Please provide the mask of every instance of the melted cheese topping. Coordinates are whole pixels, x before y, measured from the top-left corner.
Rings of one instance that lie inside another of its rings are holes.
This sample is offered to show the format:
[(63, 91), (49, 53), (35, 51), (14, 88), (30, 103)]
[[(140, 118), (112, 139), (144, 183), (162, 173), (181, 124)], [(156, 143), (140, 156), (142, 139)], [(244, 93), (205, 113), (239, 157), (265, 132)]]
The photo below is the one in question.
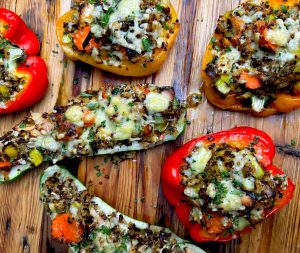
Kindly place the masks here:
[(98, 92), (82, 93), (79, 97), (75, 98), (66, 106), (58, 107), (51, 113), (34, 113), (17, 126), (18, 131), (12, 131), (6, 134), (0, 149), (0, 161), (6, 161), (8, 156), (11, 157), (12, 167), (28, 163), (33, 165), (40, 164), (44, 161), (51, 161), (55, 163), (67, 157), (71, 158), (146, 149), (166, 141), (173, 140), (183, 131), (184, 123), (185, 108), (174, 96), (173, 90), (167, 86), (158, 88), (152, 85), (144, 84), (138, 85), (122, 85), (118, 86), (108, 85)]
[(228, 144), (212, 143), (210, 144), (198, 142), (192, 152), (185, 159), (187, 165), (183, 165), (182, 176), (181, 182), (184, 186), (184, 192), (193, 208), (190, 214), (190, 220), (197, 222), (201, 224), (215, 216), (221, 216), (225, 219), (224, 224), (223, 233), (228, 228), (232, 227), (236, 231), (242, 231), (245, 227), (250, 225), (249, 219), (255, 224), (266, 217), (264, 216), (259, 216), (261, 210), (271, 210), (274, 205), (275, 196), (277, 191), (280, 187), (284, 188), (287, 182), (285, 176), (279, 175), (272, 175), (268, 172), (264, 171), (251, 148), (238, 149), (232, 148)]

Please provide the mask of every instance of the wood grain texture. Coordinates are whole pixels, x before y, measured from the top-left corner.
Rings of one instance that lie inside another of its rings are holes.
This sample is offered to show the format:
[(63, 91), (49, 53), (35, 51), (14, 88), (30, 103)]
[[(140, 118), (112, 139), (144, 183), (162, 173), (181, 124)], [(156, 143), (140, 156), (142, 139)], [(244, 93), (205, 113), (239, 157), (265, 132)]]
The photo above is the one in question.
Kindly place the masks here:
[[(166, 62), (158, 73), (149, 77), (136, 79), (119, 77), (90, 67), (85, 64), (72, 62), (65, 57), (57, 44), (55, 33), (55, 20), (70, 8), (71, 0), (0, 0), (0, 6), (16, 11), (39, 36), (42, 42), (41, 56), (45, 59), (49, 68), (50, 87), (47, 96), (30, 110), (37, 111), (49, 111), (56, 103), (65, 104), (69, 98), (86, 89), (95, 89), (106, 83), (130, 83), (147, 82), (159, 85), (173, 85), (179, 98), (184, 99), (189, 94), (199, 91), (202, 82), (200, 75), (202, 57), (206, 46), (214, 29), (218, 17), (241, 2), (236, 0), (171, 0), (178, 11), (181, 27), (177, 40)], [(271, 135), (277, 145), (281, 147), (290, 144), (291, 140), (296, 140), (298, 150), (300, 143), (300, 110), (286, 115), (277, 115), (265, 119), (252, 117), (248, 114), (220, 111), (205, 101), (199, 108), (188, 110), (188, 118), (191, 122), (184, 135), (176, 141), (145, 151), (137, 152), (132, 159), (124, 161), (118, 166), (105, 161), (104, 157), (84, 159), (79, 163), (78, 178), (94, 189), (95, 193), (120, 211), (132, 217), (152, 223), (166, 226), (182, 236), (187, 236), (187, 231), (180, 225), (172, 207), (168, 204), (162, 195), (160, 185), (160, 170), (165, 158), (180, 145), (199, 135), (231, 128), (238, 125), (246, 125), (262, 129)], [(51, 240), (49, 222), (39, 201), (39, 175), (43, 168), (30, 172), (18, 181), (8, 185), (0, 186), (0, 253), (27, 252), (50, 252), (63, 253), (68, 251), (66, 247)], [(210, 252), (231, 253), (300, 253), (300, 167), (299, 158), (281, 153), (277, 153), (274, 163), (283, 168), (296, 184), (295, 196), (289, 206), (257, 227), (251, 234), (243, 236), (241, 240), (224, 244), (212, 243), (200, 245)], [(0, 118), (0, 133), (6, 132), (29, 112), (25, 111)], [(71, 171), (78, 171), (78, 161), (67, 162)], [(102, 176), (96, 177), (96, 164), (103, 172)]]

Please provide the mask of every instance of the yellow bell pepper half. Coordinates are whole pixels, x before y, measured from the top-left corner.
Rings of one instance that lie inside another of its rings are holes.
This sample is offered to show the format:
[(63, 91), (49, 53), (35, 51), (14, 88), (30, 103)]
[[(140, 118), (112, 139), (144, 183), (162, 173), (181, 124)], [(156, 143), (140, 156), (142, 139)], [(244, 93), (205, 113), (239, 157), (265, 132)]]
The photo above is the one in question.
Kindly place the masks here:
[(90, 55), (85, 52), (81, 52), (73, 50), (71, 43), (64, 43), (63, 39), (64, 33), (64, 23), (68, 22), (73, 21), (74, 15), (78, 14), (78, 11), (74, 9), (64, 14), (57, 22), (56, 27), (56, 31), (59, 42), (62, 47), (62, 49), (67, 56), (74, 61), (79, 60), (100, 69), (120, 75), (124, 76), (141, 77), (151, 75), (159, 70), (166, 59), (169, 51), (177, 36), (179, 28), (178, 18), (175, 10), (171, 3), (169, 1), (170, 14), (171, 18), (167, 24), (174, 27), (174, 33), (172, 33), (167, 36), (167, 31), (166, 34), (165, 41), (168, 43), (167, 47), (165, 48), (154, 49), (153, 61), (148, 62), (140, 61), (133, 63), (128, 60), (122, 60), (121, 65), (119, 66), (112, 66), (105, 63), (106, 62), (100, 63), (95, 61)]
[[(273, 102), (269, 107), (260, 112), (256, 112), (251, 109), (253, 108), (243, 106), (237, 98), (237, 95), (233, 93), (228, 94), (225, 98), (223, 97), (215, 90), (212, 79), (207, 75), (206, 70), (209, 63), (213, 60), (212, 49), (212, 45), (210, 42), (205, 52), (202, 64), (202, 77), (204, 84), (204, 91), (207, 98), (212, 104), (222, 109), (227, 110), (249, 112), (256, 116), (266, 117), (278, 113), (286, 113), (294, 110), (300, 107), (300, 91), (295, 96), (283, 94), (278, 93), (275, 100)], [(298, 0), (269, 0), (269, 5), (275, 9), (279, 7), (283, 4), (287, 6), (293, 6), (298, 3)], [(213, 37), (219, 40), (223, 38), (223, 35), (214, 33)], [(224, 15), (229, 16), (230, 12), (229, 12)]]

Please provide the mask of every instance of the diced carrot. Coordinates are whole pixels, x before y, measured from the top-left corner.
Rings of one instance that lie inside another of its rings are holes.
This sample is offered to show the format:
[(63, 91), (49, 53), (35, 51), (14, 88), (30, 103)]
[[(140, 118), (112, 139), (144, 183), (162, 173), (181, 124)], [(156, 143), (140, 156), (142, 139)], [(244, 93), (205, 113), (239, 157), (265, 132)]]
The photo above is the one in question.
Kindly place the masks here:
[(93, 111), (87, 110), (83, 112), (85, 113), (84, 114), (82, 120), (84, 121), (85, 125), (91, 125), (95, 123), (95, 115)]
[(76, 243), (81, 241), (82, 239), (83, 230), (81, 226), (76, 222), (72, 216), (72, 214), (66, 213), (61, 215), (57, 215), (53, 221), (52, 222), (51, 231), (53, 238), (62, 241), (66, 243)]
[(126, 50), (123, 46), (121, 49), (120, 47), (120, 52), (125, 55), (126, 54)]
[(5, 162), (0, 162), (0, 169), (10, 167), (11, 165), (12, 164), (8, 161), (3, 161)]
[(89, 42), (89, 44), (85, 47), (85, 51), (89, 53), (91, 52), (93, 48), (99, 48), (99, 44), (96, 42), (94, 38), (92, 38)]
[(244, 21), (242, 19), (235, 16), (231, 16), (230, 19), (231, 22), (236, 34), (238, 34), (238, 33), (243, 31), (245, 29), (245, 25), (246, 25)]
[(260, 88), (262, 84), (261, 83), (259, 79), (257, 77), (249, 75), (247, 72), (243, 72), (240, 76), (240, 80), (242, 80), (246, 82), (245, 84), (247, 88), (251, 89), (255, 89)]
[(89, 34), (90, 30), (90, 27), (89, 26), (85, 26), (83, 29), (79, 30), (78, 31), (74, 36), (74, 42), (76, 47), (80, 50), (84, 50), (83, 45), (84, 42)]

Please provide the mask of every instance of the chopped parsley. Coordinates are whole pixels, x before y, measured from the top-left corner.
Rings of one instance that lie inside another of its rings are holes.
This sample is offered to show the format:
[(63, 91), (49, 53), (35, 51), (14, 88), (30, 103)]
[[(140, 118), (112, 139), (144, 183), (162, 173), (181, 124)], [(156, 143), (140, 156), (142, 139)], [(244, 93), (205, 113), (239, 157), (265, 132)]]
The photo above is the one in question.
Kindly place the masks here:
[(158, 11), (162, 11), (163, 10), (163, 6), (160, 4), (156, 4), (156, 7), (155, 7)]
[(116, 95), (120, 93), (120, 89), (118, 88), (114, 88), (111, 92), (112, 95)]
[(26, 127), (26, 123), (25, 122), (21, 122), (19, 125), (20, 130), (21, 129), (25, 129)]
[(211, 42), (213, 44), (215, 44), (217, 42), (217, 38), (216, 37), (212, 37)]
[(93, 129), (90, 129), (89, 132), (88, 136), (88, 140), (93, 141), (95, 136), (94, 131), (93, 133)]
[(281, 5), (281, 10), (285, 13), (287, 13), (288, 10), (286, 5)]
[(220, 182), (216, 181), (214, 183), (216, 187), (216, 195), (213, 200), (214, 204), (219, 205), (223, 203), (222, 201), (225, 196), (227, 192), (227, 188)]
[(106, 121), (105, 120), (101, 122), (100, 125), (101, 128), (105, 128), (106, 126)]
[(104, 28), (105, 27), (107, 26), (109, 22), (110, 16), (114, 11), (115, 10), (111, 7), (109, 7), (109, 8), (105, 14), (102, 14), (99, 20), (100, 26), (101, 24)]
[(106, 235), (110, 235), (112, 232), (110, 228), (104, 225), (101, 226), (101, 227), (97, 229), (97, 232), (101, 232), (101, 233)]
[(145, 51), (150, 52), (152, 51), (152, 47), (151, 49), (152, 44), (149, 38), (144, 38), (142, 41), (143, 46)]
[(295, 147), (297, 145), (296, 140), (292, 139), (291, 142), (290, 146), (291, 145), (293, 147)]

